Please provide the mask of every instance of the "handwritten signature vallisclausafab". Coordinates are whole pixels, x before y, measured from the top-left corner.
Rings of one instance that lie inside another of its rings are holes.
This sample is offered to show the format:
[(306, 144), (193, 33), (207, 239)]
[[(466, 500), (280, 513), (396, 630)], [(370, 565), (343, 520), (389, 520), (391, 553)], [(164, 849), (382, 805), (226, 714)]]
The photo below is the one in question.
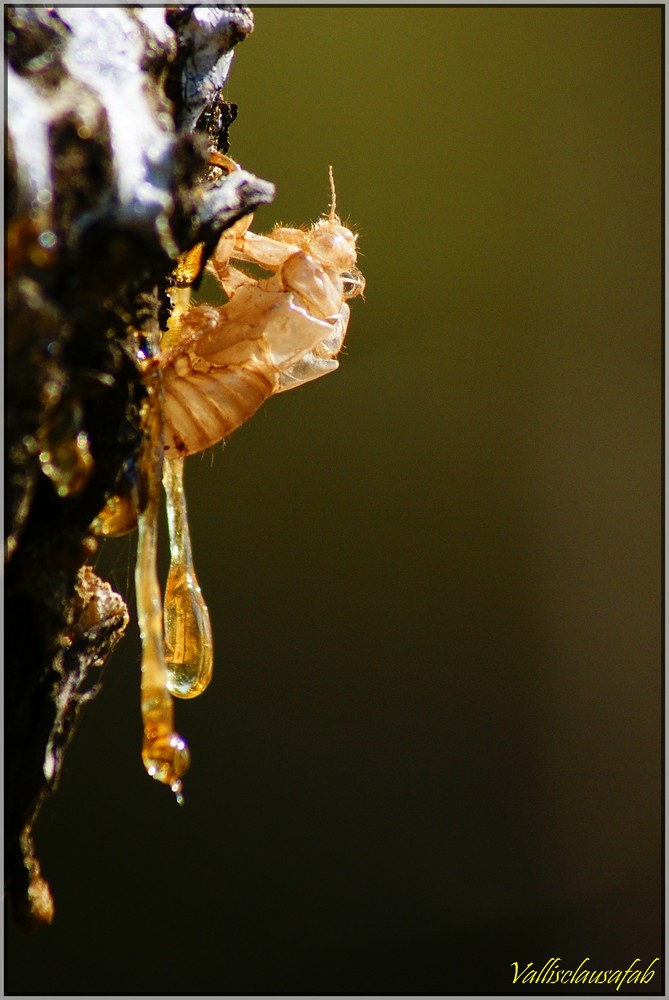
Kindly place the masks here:
[(561, 957), (552, 957), (538, 970), (531, 961), (521, 969), (521, 963), (514, 961), (511, 965), (513, 972), (513, 983), (522, 985), (557, 984), (571, 985), (586, 984), (602, 984), (615, 985), (617, 992), (623, 985), (646, 984), (653, 980), (656, 970), (652, 967), (659, 961), (659, 957), (654, 958), (644, 970), (639, 964), (642, 960), (637, 957), (630, 964), (626, 970), (618, 969), (601, 970), (590, 967), (590, 957), (585, 957), (575, 969), (561, 967)]

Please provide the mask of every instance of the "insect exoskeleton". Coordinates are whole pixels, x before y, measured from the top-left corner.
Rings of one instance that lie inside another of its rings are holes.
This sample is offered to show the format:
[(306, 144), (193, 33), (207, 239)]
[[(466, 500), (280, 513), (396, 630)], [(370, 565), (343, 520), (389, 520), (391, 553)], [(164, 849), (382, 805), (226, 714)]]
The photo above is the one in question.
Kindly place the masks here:
[[(161, 357), (164, 385), (164, 441), (167, 456), (189, 456), (221, 441), (242, 424), (273, 394), (293, 388), (335, 370), (348, 327), (349, 309), (346, 300), (363, 293), (365, 280), (357, 268), (356, 234), (343, 225), (336, 214), (334, 188), (332, 183), (332, 206), (328, 215), (306, 230), (278, 227), (265, 237), (249, 232), (250, 217), (245, 218), (224, 234), (208, 268), (217, 276), (230, 301), (222, 306), (197, 305), (181, 316), (181, 340)], [(270, 273), (260, 280), (231, 265), (231, 260), (253, 263)]]

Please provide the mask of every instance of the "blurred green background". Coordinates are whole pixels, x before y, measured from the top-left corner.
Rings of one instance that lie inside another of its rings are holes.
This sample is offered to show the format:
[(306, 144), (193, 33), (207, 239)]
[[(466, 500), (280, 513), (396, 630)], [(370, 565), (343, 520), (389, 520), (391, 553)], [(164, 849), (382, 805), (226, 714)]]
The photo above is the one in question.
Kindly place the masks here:
[[(339, 373), (271, 401), (222, 448), (187, 462), (186, 477), (196, 567), (215, 627), (216, 674), (202, 699), (177, 705), (177, 724), (193, 752), (184, 810), (144, 774), (140, 759), (139, 648), (134, 620), (71, 749), (62, 787), (37, 824), (38, 847), (58, 904), (55, 926), (29, 938), (9, 927), (7, 992), (17, 994), (505, 994), (512, 988), (512, 962), (542, 964), (558, 955), (563, 967), (620, 968), (661, 955), (661, 59), (663, 8), (630, 7), (343, 8), (256, 8), (256, 32), (237, 51), (226, 96), (240, 105), (230, 152), (242, 165), (277, 184), (276, 204), (257, 213), (255, 229), (313, 220), (328, 207), (327, 165), (334, 164), (340, 213), (359, 229), (367, 301), (355, 300)], [(104, 544), (99, 567), (131, 597), (134, 540)], [(659, 974), (641, 991), (662, 992)]]

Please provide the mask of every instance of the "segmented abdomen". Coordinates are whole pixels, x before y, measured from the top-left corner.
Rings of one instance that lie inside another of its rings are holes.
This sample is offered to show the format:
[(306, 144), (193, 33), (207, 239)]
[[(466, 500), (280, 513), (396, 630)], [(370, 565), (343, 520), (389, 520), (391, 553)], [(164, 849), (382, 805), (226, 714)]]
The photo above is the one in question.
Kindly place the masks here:
[(204, 450), (225, 438), (247, 420), (276, 389), (276, 375), (272, 372), (262, 371), (255, 363), (251, 362), (242, 367), (217, 368), (208, 372), (193, 370), (189, 363), (190, 372), (178, 374), (173, 363), (164, 368), (164, 433), (165, 453), (169, 456), (186, 456)]

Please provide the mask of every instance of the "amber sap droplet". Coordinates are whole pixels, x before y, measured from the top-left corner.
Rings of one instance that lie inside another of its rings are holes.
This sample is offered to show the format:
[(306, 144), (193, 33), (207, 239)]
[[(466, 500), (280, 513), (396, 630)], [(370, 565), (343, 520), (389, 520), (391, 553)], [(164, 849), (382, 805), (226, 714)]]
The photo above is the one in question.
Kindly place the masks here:
[(95, 534), (105, 537), (117, 537), (128, 533), (136, 528), (138, 523), (138, 512), (146, 505), (148, 490), (148, 473), (132, 460), (124, 463), (120, 478), (116, 488), (117, 492), (109, 497), (104, 506), (91, 523), (91, 529)]
[[(144, 723), (144, 740), (142, 750), (142, 760), (149, 776), (164, 784), (169, 785), (176, 797), (178, 805), (183, 805), (182, 783), (180, 779), (188, 770), (190, 763), (190, 756), (186, 743), (180, 736), (164, 726), (165, 712), (166, 707), (164, 703), (165, 693), (157, 691), (153, 697), (142, 697), (142, 711)], [(171, 714), (171, 705), (167, 712)]]
[(181, 778), (189, 766), (189, 754), (186, 744), (173, 727), (173, 703), (167, 687), (167, 677), (163, 645), (162, 612), (161, 596), (156, 571), (157, 490), (157, 483), (150, 490), (147, 506), (138, 518), (138, 545), (136, 569), (136, 590), (137, 612), (142, 642), (141, 693), (141, 705), (143, 725), (142, 759), (148, 774), (155, 779), (170, 786), (179, 804), (183, 803)]
[(60, 498), (79, 494), (87, 481), (94, 464), (90, 450), (88, 437), (83, 427), (83, 412), (80, 402), (71, 398), (65, 401), (57, 418), (53, 418), (47, 426), (41, 430), (42, 446), (38, 456), (43, 473), (51, 479)]
[(105, 505), (91, 523), (91, 530), (97, 535), (105, 537), (117, 537), (129, 533), (137, 526), (137, 506), (131, 499), (117, 495), (113, 495), (106, 501)]
[(171, 562), (164, 597), (164, 638), (168, 689), (174, 696), (186, 699), (195, 697), (203, 692), (211, 680), (213, 668), (213, 643), (209, 612), (201, 592), (194, 570), (183, 482), (183, 458), (165, 458), (163, 469), (163, 483), (165, 491), (170, 541)]

